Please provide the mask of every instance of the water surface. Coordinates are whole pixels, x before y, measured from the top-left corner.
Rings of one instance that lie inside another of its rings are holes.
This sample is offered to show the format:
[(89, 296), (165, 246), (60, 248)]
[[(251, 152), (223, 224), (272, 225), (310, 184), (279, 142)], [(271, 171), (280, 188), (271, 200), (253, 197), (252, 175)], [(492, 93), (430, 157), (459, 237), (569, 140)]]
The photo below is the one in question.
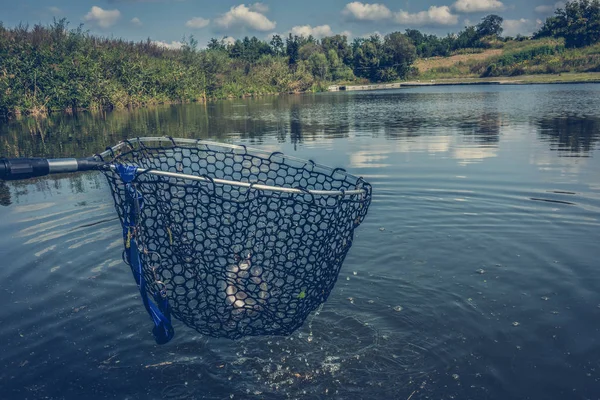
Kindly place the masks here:
[(150, 322), (140, 302), (131, 273), (121, 260), (121, 231), (106, 182), (100, 174), (90, 173), (0, 184), (1, 284), (4, 304), (0, 309), (0, 385), (4, 398), (207, 398), (279, 399), (283, 398), (396, 399), (597, 399), (600, 392), (600, 272), (598, 268), (600, 233), (600, 85), (558, 85), (554, 86), (436, 87), (388, 91), (272, 97), (99, 114), (59, 115), (43, 120), (25, 119), (0, 123), (0, 156), (83, 156), (94, 154), (124, 138), (140, 136), (194, 137), (280, 151), (345, 169), (370, 181), (375, 191), (369, 215), (357, 235), (329, 301), (290, 337), (260, 337), (234, 341), (204, 337), (176, 322), (176, 338), (166, 346), (154, 345)]

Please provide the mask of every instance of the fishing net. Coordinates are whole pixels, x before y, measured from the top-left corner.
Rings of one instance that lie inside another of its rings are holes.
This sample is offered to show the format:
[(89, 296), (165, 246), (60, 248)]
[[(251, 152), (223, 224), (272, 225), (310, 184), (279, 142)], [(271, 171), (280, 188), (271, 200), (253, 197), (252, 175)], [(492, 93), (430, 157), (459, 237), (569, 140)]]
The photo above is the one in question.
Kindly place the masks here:
[[(344, 260), (352, 244), (354, 232), (366, 215), (371, 199), (371, 186), (362, 179), (353, 176), (340, 169), (333, 169), (278, 153), (271, 154), (241, 146), (232, 146), (196, 141), (143, 142), (130, 140), (116, 150), (111, 149), (109, 163), (114, 167), (105, 170), (123, 228), (126, 261), (141, 272), (135, 277), (140, 289), (154, 298), (159, 309), (207, 336), (234, 338), (251, 335), (287, 335), (297, 329), (311, 312), (327, 299), (333, 288)], [(134, 173), (124, 178), (123, 166), (131, 166)], [(135, 254), (128, 250), (137, 247)]]

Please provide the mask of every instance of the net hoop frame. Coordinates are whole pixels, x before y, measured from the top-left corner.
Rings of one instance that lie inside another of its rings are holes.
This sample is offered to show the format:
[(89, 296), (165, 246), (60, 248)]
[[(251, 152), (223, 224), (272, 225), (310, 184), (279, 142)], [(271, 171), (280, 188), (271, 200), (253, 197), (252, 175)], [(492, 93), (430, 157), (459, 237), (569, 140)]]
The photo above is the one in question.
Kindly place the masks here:
[[(142, 146), (148, 143), (159, 144), (169, 144), (173, 146), (205, 148), (211, 150), (219, 150), (240, 155), (251, 154), (264, 157), (269, 159), (277, 157), (283, 160), (297, 162), (300, 169), (309, 165), (314, 169), (318, 169), (332, 176), (336, 174), (357, 179), (357, 181), (365, 181), (348, 173), (343, 168), (333, 168), (304, 159), (286, 155), (280, 152), (271, 152), (256, 148), (251, 148), (244, 145), (237, 145), (208, 141), (201, 139), (189, 139), (166, 137), (139, 137), (122, 141), (113, 147), (109, 147), (103, 152), (94, 157), (107, 162), (107, 167), (115, 170), (116, 166), (110, 163), (110, 158), (115, 159), (120, 152), (132, 150), (138, 146)], [(137, 168), (137, 174), (148, 174), (216, 184), (250, 188), (254, 190), (298, 194), (309, 194), (319, 196), (355, 196), (362, 197), (370, 195), (370, 186), (351, 190), (316, 190), (265, 185), (259, 183), (228, 180), (152, 169)]]

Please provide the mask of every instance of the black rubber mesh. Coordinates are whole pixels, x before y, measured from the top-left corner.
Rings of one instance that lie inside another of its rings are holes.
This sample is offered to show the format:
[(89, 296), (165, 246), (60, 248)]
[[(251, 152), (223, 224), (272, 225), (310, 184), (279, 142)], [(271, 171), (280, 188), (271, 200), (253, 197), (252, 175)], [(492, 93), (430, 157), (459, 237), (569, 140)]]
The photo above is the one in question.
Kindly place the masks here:
[[(160, 290), (158, 280), (164, 283), (173, 315), (187, 325), (206, 335), (233, 339), (249, 335), (287, 335), (300, 327), (308, 315), (327, 299), (336, 281), (344, 259), (352, 243), (354, 230), (365, 218), (371, 199), (371, 186), (360, 178), (349, 175), (342, 170), (334, 170), (274, 153), (269, 155), (240, 148), (233, 149), (214, 145), (151, 147), (137, 144), (128, 151), (115, 156), (112, 162), (136, 166), (142, 168), (212, 178), (208, 183), (143, 173), (134, 180), (134, 187), (144, 196), (135, 236), (143, 257), (144, 273), (150, 292)], [(366, 190), (363, 195), (329, 196), (284, 193), (213, 183), (215, 178), (281, 187), (321, 190)], [(123, 221), (125, 194), (124, 186), (116, 172), (107, 171), (107, 176), (112, 189), (118, 213)]]

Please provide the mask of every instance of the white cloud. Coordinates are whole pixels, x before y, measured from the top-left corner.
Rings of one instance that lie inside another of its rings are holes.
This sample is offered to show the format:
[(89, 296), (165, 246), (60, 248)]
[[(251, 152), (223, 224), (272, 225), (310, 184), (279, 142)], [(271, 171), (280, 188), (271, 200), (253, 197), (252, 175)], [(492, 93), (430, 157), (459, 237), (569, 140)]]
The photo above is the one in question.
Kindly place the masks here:
[(205, 19), (200, 17), (194, 17), (186, 22), (185, 26), (189, 28), (196, 29), (200, 29), (205, 27), (209, 25), (210, 21), (209, 19)]
[(458, 16), (453, 14), (448, 6), (431, 6), (429, 10), (411, 14), (411, 13), (402, 10), (394, 14), (394, 19), (397, 23), (409, 25), (425, 26), (438, 25), (456, 25), (458, 22)]
[(168, 49), (177, 50), (182, 48), (183, 47), (183, 43), (178, 41), (173, 41), (170, 43), (165, 42), (161, 41), (152, 41), (152, 43), (160, 47), (163, 47)]
[(543, 14), (552, 14), (556, 9), (560, 8), (564, 8), (565, 4), (564, 2), (558, 2), (553, 5), (542, 5), (535, 7), (535, 11), (538, 13)]
[(143, 24), (141, 20), (139, 18), (135, 17), (130, 20), (130, 22), (131, 24), (137, 27), (141, 27)]
[(541, 26), (542, 22), (541, 20), (532, 21), (532, 20), (522, 18), (520, 19), (512, 20), (508, 19), (503, 21), (504, 36), (517, 36), (518, 34), (528, 36), (532, 34), (535, 30)]
[(236, 40), (236, 39), (230, 36), (225, 36), (227, 37), (223, 37), (222, 42), (227, 46), (229, 46), (235, 44)]
[(342, 14), (352, 19), (360, 21), (376, 21), (392, 18), (392, 13), (389, 8), (382, 4), (376, 3), (372, 4), (355, 1), (347, 4), (343, 10)]
[[(217, 28), (221, 30), (236, 29), (241, 29), (246, 28), (258, 31), (267, 31), (272, 30), (276, 27), (276, 23), (270, 20), (262, 13), (257, 11), (253, 11), (244, 4), (238, 5), (240, 6), (233, 7), (226, 13), (217, 18), (214, 22)], [(256, 5), (261, 3), (256, 3), (250, 6), (256, 10)]]
[(307, 37), (312, 35), (314, 37), (318, 39), (324, 37), (333, 35), (333, 31), (329, 25), (324, 25), (312, 27), (309, 25), (305, 25), (301, 26), (294, 26), (291, 30), (291, 34), (295, 35)]
[(257, 2), (258, 3), (251, 4), (249, 7), (250, 10), (253, 11), (264, 14), (268, 12), (269, 10), (269, 6), (263, 3)]
[(114, 25), (120, 17), (121, 15), (120, 11), (116, 9), (114, 10), (105, 10), (97, 6), (93, 6), (89, 12), (84, 16), (83, 20), (96, 25), (102, 28), (107, 28)]
[(504, 4), (498, 0), (458, 0), (454, 3), (453, 7), (456, 11), (464, 13), (489, 12), (489, 11), (502, 10), (505, 8)]
[(48, 7), (48, 11), (54, 15), (61, 15), (63, 13), (61, 9), (55, 6), (50, 6), (52, 7)]

